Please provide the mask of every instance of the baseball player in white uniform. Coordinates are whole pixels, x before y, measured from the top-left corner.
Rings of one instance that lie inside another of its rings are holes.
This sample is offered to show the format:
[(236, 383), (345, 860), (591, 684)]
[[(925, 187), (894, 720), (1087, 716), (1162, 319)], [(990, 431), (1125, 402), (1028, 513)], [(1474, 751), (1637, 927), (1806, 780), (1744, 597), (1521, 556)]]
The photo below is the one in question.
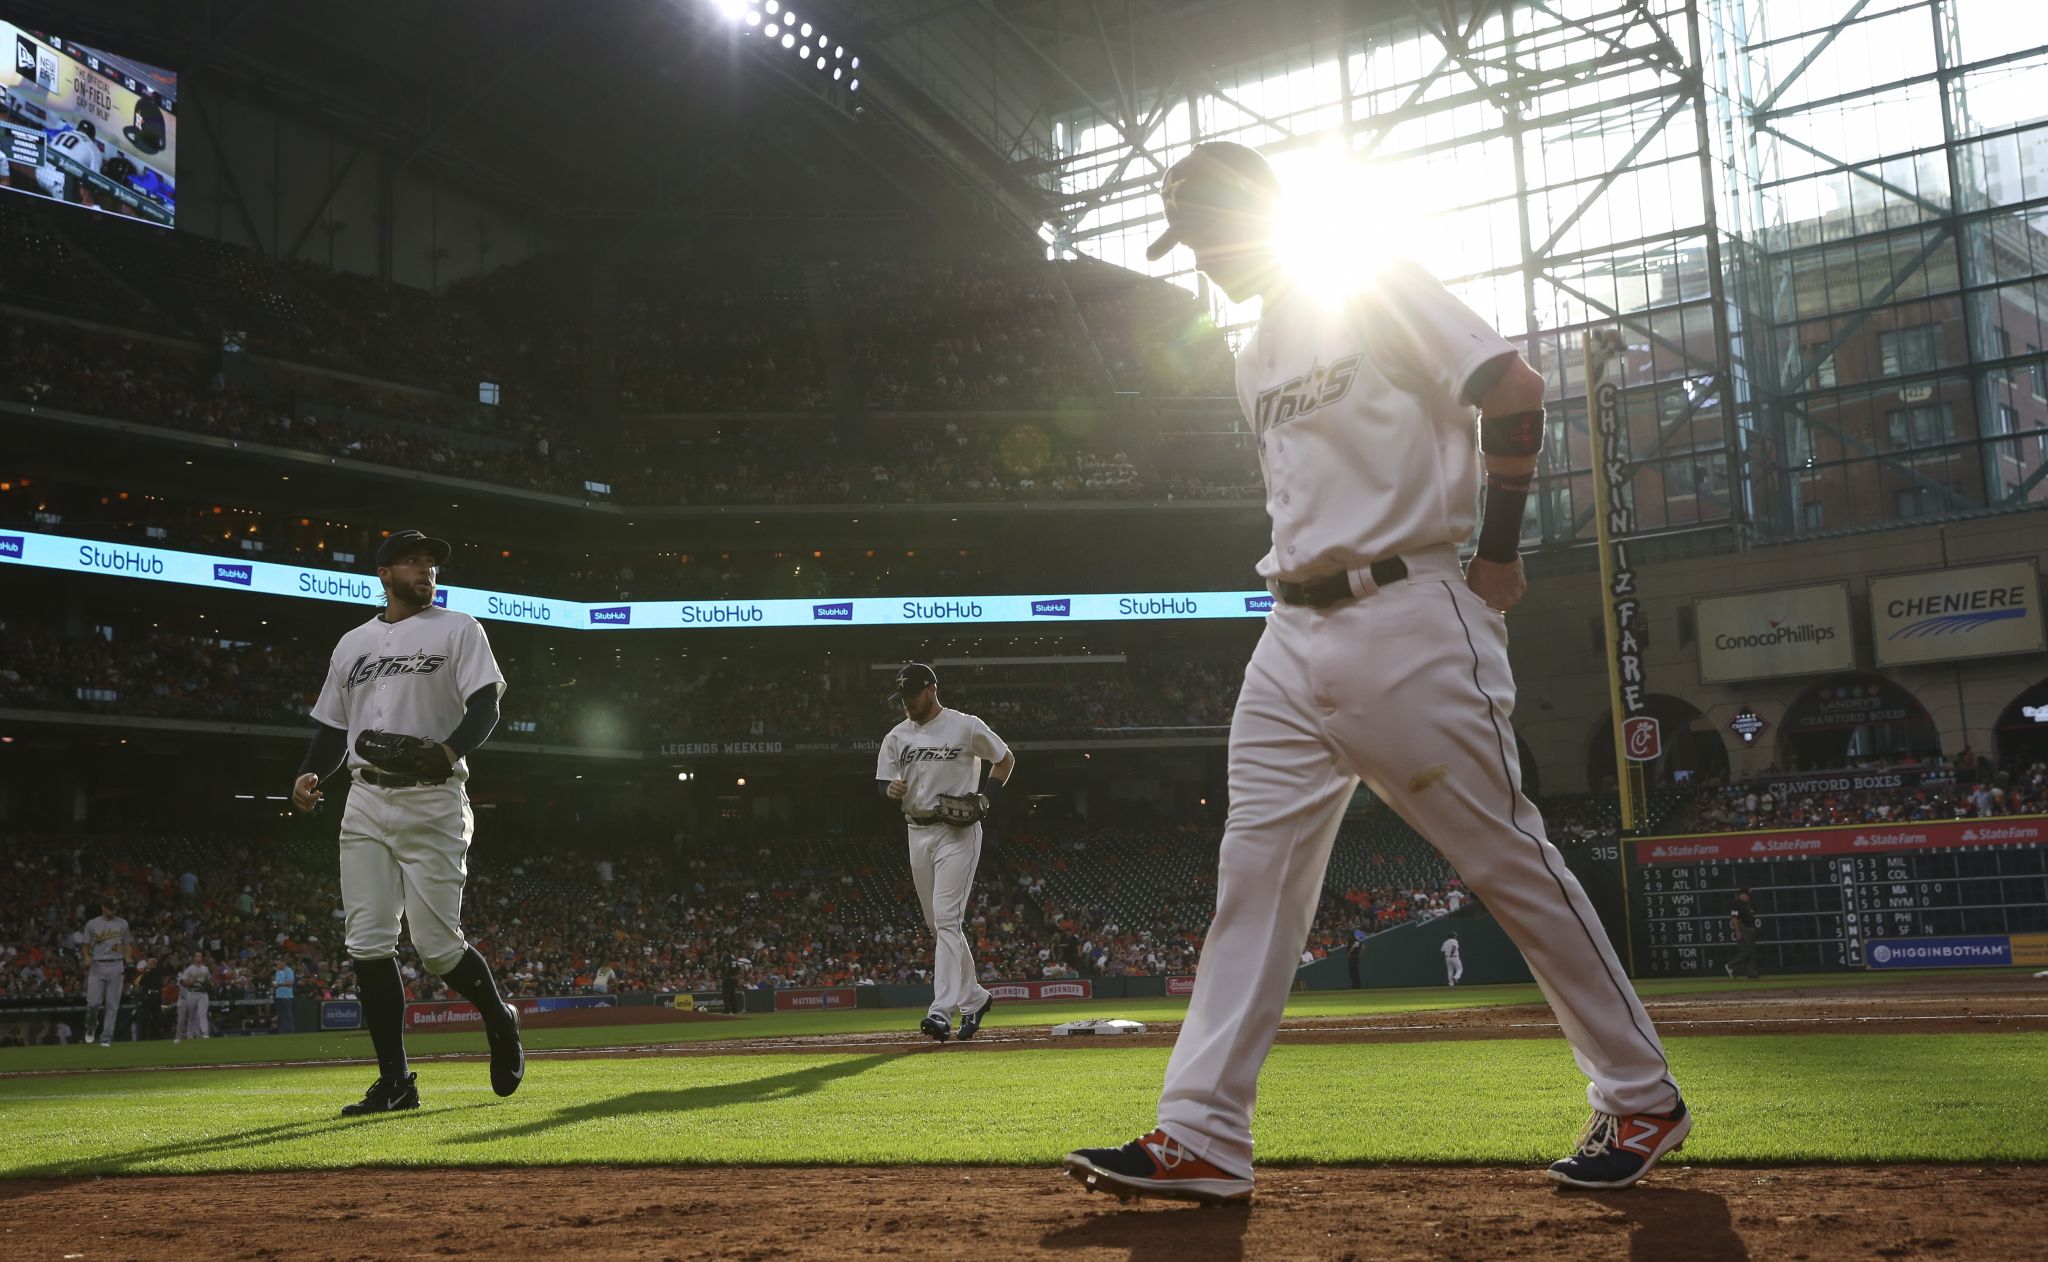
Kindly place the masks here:
[[(970, 890), (981, 852), (982, 830), (979, 820), (964, 824), (947, 823), (933, 815), (941, 796), (979, 796), (979, 814), (984, 814), (1003, 791), (1017, 763), (1011, 750), (980, 718), (941, 706), (935, 673), (927, 664), (910, 663), (897, 673), (892, 701), (900, 705), (907, 717), (885, 736), (878, 754), (876, 777), (882, 797), (899, 805), (907, 824), (910, 865), (923, 913), (934, 935), (933, 1002), (919, 1029), (940, 1043), (954, 1036), (951, 1017), (960, 1013), (959, 1040), (975, 1037), (995, 998), (977, 981), (971, 946), (963, 925)], [(987, 783), (981, 783), (982, 762), (990, 764)]]
[(84, 1041), (110, 1047), (117, 1023), (124, 985), (126, 968), (132, 953), (133, 942), (128, 923), (119, 915), (112, 900), (102, 900), (99, 914), (84, 925), (84, 950), (87, 979), (87, 1001)]
[[(418, 1108), (416, 1075), (408, 1071), (403, 1035), (405, 992), (396, 953), (402, 919), (423, 963), (478, 1009), (486, 1027), (494, 1092), (507, 1097), (520, 1086), (525, 1066), (516, 1011), (502, 1000), (486, 962), (461, 934), (460, 918), (473, 818), (465, 790), (469, 756), (495, 728), (504, 681), (482, 626), (472, 617), (434, 605), (435, 581), (451, 550), (447, 542), (407, 529), (386, 537), (374, 560), (387, 597), (383, 612), (341, 637), (311, 717), (319, 724), (292, 792), (296, 809), (309, 812), (323, 796), (318, 785), (347, 761), (352, 782), (339, 834), (341, 883), (347, 948), (354, 964), (365, 1021), (381, 1071), (361, 1102), (343, 1107), (344, 1116)], [(371, 765), (361, 751), (364, 732), (394, 733), (436, 740), (444, 762), (427, 778), (389, 773)]]
[(181, 1042), (188, 1038), (203, 1039), (210, 1037), (209, 1010), (213, 976), (203, 952), (194, 952), (190, 963), (177, 974), (178, 998), (174, 1042)]
[[(86, 170), (96, 173), (101, 170), (103, 154), (94, 123), (84, 120), (52, 137), (48, 143), (50, 151), (70, 159)], [(53, 161), (36, 168), (35, 180), (48, 195), (59, 200), (65, 200), (67, 173)]]
[[(1587, 1074), (1592, 1115), (1575, 1152), (1550, 1166), (1551, 1178), (1573, 1187), (1628, 1187), (1683, 1140), (1691, 1124), (1657, 1036), (1591, 907), (1520, 788), (1504, 615), (1526, 590), (1517, 544), (1543, 434), (1543, 381), (1494, 330), (1417, 267), (1397, 264), (1352, 301), (1325, 306), (1287, 284), (1272, 237), (1280, 184), (1261, 155), (1238, 144), (1198, 145), (1165, 177), (1166, 232), (1152, 246), (1153, 258), (1185, 242), (1208, 277), (1236, 301), (1263, 297), (1261, 323), (1237, 355), (1238, 397), (1258, 439), (1273, 545), (1257, 567), (1276, 599), (1236, 701), (1229, 747), (1229, 814), (1220, 854), (1217, 909), (1202, 951), (1195, 991), (1168, 1067), (1155, 1130), (1123, 1147), (1070, 1152), (1064, 1165), (1091, 1190), (1209, 1201), (1246, 1200), (1252, 1192), (1252, 1117), (1259, 1070), (1271, 1047), (1344, 809), (1361, 779), (1448, 858), (1522, 951)], [(1480, 520), (1476, 559), (1461, 570), (1458, 550)]]
[(1443, 955), (1447, 974), (1447, 985), (1454, 987), (1460, 982), (1463, 972), (1460, 943), (1454, 932), (1442, 942), (1440, 949)]

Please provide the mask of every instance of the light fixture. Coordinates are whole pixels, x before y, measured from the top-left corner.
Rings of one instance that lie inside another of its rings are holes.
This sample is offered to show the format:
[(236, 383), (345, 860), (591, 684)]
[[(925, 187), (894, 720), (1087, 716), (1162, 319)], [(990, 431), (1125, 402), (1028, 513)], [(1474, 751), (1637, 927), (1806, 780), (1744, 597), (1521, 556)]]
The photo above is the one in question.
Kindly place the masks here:
[(859, 56), (854, 56), (849, 63), (849, 68), (855, 70), (859, 69), (860, 61)]
[(821, 55), (816, 60), (816, 68), (820, 70), (824, 70), (827, 64), (827, 58)]
[(799, 48), (799, 55), (801, 59), (808, 60), (811, 54), (811, 47), (806, 43)]
[(812, 34), (812, 26), (807, 22), (801, 24), (800, 29), (800, 34), (807, 38)]
[(789, 48), (795, 45), (795, 38), (793, 34), (786, 32), (781, 37), (782, 47)]
[(758, 11), (750, 10), (746, 14), (744, 19), (746, 24), (751, 27), (760, 25), (761, 17)]
[(849, 82), (849, 91), (853, 91), (857, 92), (859, 87), (860, 82), (857, 77)]
[(780, 27), (774, 23), (769, 23), (764, 29), (765, 35), (771, 39), (778, 35), (780, 31)]
[(835, 46), (834, 55), (835, 58), (844, 58), (845, 54), (845, 50), (843, 46)]
[(769, 14), (774, 14), (780, 12), (780, 7), (779, 0), (765, 0), (764, 7)]
[(834, 81), (839, 81), (842, 77), (843, 71), (838, 68), (834, 68), (832, 72), (832, 77)]

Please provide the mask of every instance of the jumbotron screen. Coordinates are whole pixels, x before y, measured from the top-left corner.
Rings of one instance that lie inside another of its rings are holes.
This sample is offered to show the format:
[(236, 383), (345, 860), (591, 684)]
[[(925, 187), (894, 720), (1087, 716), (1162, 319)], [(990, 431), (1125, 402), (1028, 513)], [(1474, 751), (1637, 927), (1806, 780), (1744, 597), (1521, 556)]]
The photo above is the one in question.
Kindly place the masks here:
[(29, 30), (0, 19), (0, 37), (12, 51), (11, 62), (0, 68), (0, 187), (169, 227), (175, 224), (175, 128), (177, 77), (170, 71), (51, 34)]

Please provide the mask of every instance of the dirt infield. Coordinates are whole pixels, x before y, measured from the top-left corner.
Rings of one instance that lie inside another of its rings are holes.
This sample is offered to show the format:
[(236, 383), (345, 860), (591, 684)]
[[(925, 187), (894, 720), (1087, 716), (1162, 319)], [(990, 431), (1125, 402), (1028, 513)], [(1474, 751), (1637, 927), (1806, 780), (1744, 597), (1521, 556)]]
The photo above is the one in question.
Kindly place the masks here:
[[(2048, 1033), (2048, 984), (2027, 978), (1987, 978), (1948, 984), (1903, 984), (1876, 991), (1855, 988), (1747, 991), (1734, 982), (1725, 994), (1651, 1000), (1646, 1005), (1661, 1032), (1669, 1037), (1806, 1033)], [(938, 1047), (910, 1029), (899, 1032), (718, 1040), (709, 1042), (582, 1049), (536, 1055), (569, 1058), (593, 1056), (865, 1053), (897, 1051), (998, 1051), (1058, 1045), (1076, 1048), (1170, 1046), (1179, 1026), (1174, 1022), (1151, 1022), (1143, 1035), (1065, 1038), (1052, 1036), (1045, 1027), (992, 1026), (971, 1044)], [(1282, 1024), (1280, 1043), (1384, 1043), (1562, 1037), (1547, 1006), (1526, 1005), (1451, 1009), (1372, 1016), (1291, 1019)], [(1006, 1010), (1006, 1016), (1026, 1010), (1019, 1004)]]
[(1630, 1192), (1560, 1193), (1533, 1170), (1394, 1168), (1265, 1170), (1250, 1208), (1220, 1209), (1148, 1204), (1124, 1208), (1047, 1169), (598, 1168), (331, 1172), (210, 1178), (156, 1177), (0, 1184), (3, 1251), (12, 1258), (342, 1259), (525, 1256), (546, 1252), (553, 1259), (820, 1259), (868, 1256), (1101, 1259), (1105, 1262), (1312, 1258), (1682, 1262), (1737, 1259), (1929, 1258), (2013, 1261), (2048, 1258), (2048, 1168), (1898, 1166), (1759, 1170), (1667, 1167)]

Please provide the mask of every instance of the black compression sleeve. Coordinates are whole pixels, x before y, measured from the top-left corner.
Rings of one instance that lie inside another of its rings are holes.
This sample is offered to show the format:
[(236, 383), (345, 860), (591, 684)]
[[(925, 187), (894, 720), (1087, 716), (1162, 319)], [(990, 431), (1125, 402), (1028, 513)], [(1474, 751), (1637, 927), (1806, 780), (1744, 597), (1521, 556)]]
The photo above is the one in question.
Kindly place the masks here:
[(888, 791), (889, 785), (894, 782), (888, 780), (876, 779), (878, 795), (888, 801)]
[(298, 774), (312, 773), (324, 780), (339, 768), (346, 754), (346, 732), (323, 724), (318, 724)]
[(498, 688), (494, 683), (480, 689), (468, 698), (465, 714), (455, 730), (445, 741), (459, 759), (484, 744), (492, 732), (500, 716)]

